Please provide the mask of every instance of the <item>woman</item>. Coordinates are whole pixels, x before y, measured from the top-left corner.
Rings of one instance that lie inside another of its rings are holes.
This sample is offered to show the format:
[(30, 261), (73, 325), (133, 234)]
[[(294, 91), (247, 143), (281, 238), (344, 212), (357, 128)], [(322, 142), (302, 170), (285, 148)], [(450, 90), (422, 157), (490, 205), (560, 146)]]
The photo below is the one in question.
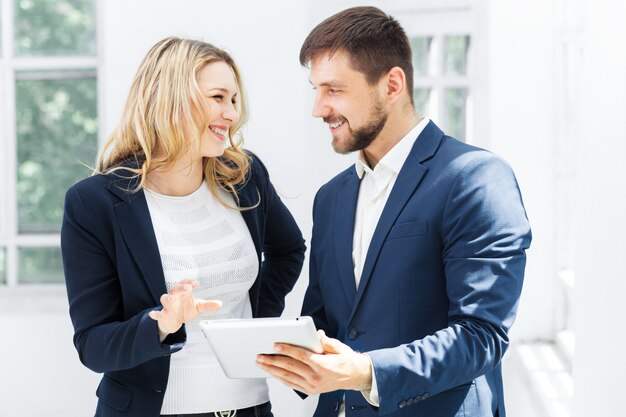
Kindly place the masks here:
[(305, 248), (300, 230), (270, 183), (265, 167), (256, 156), (243, 152), (235, 139), (247, 116), (239, 72), (230, 55), (208, 43), (168, 37), (154, 45), (142, 62), (133, 83), (121, 122), (101, 150), (94, 175), (76, 184), (67, 192), (61, 240), (71, 318), (75, 329), (74, 342), (83, 365), (104, 375), (97, 391), (98, 401), (96, 416), (213, 415), (272, 416), (265, 379), (232, 380), (225, 377), (198, 326), (199, 319), (279, 316), (284, 308), (284, 297), (293, 287), (302, 267)]

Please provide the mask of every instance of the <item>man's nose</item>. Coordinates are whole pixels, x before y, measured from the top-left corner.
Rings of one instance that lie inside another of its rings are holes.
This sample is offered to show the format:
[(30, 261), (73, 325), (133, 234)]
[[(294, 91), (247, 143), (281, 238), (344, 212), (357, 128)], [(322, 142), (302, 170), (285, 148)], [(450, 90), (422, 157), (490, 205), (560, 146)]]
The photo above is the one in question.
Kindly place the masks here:
[(313, 106), (312, 113), (313, 117), (320, 118), (326, 117), (331, 113), (330, 108), (319, 95), (317, 95)]

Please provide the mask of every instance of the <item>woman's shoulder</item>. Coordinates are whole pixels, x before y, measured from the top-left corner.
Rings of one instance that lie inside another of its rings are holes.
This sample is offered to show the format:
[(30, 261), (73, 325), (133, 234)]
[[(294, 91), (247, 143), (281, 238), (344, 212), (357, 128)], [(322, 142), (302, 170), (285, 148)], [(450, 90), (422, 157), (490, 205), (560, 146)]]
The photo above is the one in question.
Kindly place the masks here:
[(250, 159), (250, 173), (254, 176), (262, 175), (266, 180), (269, 179), (269, 174), (267, 169), (265, 165), (259, 157), (252, 151), (248, 149), (243, 150)]
[(70, 201), (78, 198), (87, 204), (97, 204), (114, 202), (128, 198), (128, 194), (132, 194), (136, 184), (133, 183), (137, 180), (119, 172), (113, 172), (115, 173), (95, 174), (76, 183), (67, 190), (66, 196), (66, 200)]
[(76, 183), (69, 188), (68, 193), (73, 192), (78, 192), (81, 194), (92, 194), (90, 193), (101, 191), (107, 187), (110, 180), (107, 175), (101, 174), (96, 174), (81, 180)]

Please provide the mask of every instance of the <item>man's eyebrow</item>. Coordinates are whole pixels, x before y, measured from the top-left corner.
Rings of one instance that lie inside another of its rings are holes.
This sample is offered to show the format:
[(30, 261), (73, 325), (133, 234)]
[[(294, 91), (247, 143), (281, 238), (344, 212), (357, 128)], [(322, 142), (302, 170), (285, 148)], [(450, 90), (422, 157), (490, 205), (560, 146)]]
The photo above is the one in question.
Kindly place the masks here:
[[(319, 84), (319, 86), (324, 87), (345, 87), (346, 85), (345, 83), (335, 80), (328, 80), (330, 81), (325, 81)], [(312, 85), (316, 85), (314, 84), (313, 84), (309, 79), (309, 83)]]

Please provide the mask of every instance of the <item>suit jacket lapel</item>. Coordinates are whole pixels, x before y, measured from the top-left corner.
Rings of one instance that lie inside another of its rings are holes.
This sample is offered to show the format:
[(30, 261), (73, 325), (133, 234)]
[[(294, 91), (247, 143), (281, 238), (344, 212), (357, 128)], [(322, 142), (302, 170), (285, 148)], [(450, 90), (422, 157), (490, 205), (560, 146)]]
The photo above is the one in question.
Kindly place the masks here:
[(167, 292), (160, 256), (152, 222), (143, 190), (133, 193), (126, 191), (136, 186), (136, 181), (130, 181), (111, 174), (112, 179), (109, 185), (109, 190), (123, 200), (114, 207), (123, 238), (132, 256), (139, 268), (149, 290), (157, 304), (161, 295)]
[(397, 178), (374, 232), (366, 257), (352, 313), (353, 315), (364, 293), (383, 245), (389, 232), (399, 215), (427, 172), (427, 168), (421, 163), (435, 154), (443, 136), (443, 132), (431, 121), (426, 126), (416, 141)]
[(356, 172), (352, 171), (346, 179), (338, 193), (334, 224), (335, 226), (335, 248), (340, 280), (350, 306), (354, 303), (356, 292), (356, 287), (352, 257), (354, 230), (357, 200), (358, 196), (360, 180)]

